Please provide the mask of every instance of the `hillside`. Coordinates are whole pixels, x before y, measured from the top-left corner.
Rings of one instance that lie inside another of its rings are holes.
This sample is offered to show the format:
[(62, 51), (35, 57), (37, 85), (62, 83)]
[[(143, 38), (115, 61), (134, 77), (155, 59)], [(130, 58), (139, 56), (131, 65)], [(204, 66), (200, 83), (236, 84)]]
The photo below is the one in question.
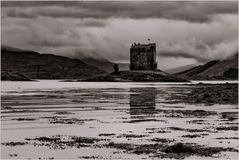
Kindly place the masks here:
[(186, 65), (174, 68), (166, 70), (164, 71), (171, 74), (173, 74), (177, 73), (187, 70), (196, 66), (196, 64), (189, 64), (191, 65)]
[[(98, 67), (98, 68), (107, 72), (110, 73), (114, 71), (113, 69), (113, 65), (116, 64), (104, 58), (98, 58), (86, 57), (88, 58), (84, 57), (86, 58), (81, 58), (79, 59), (86, 63), (90, 65), (92, 65)], [(117, 63), (119, 67), (119, 70), (125, 70), (129, 69), (129, 64), (125, 63)]]
[(107, 60), (108, 59), (98, 58), (94, 58), (89, 57), (85, 58), (81, 58), (79, 59), (86, 63), (90, 65), (95, 66), (101, 69), (102, 70), (103, 70), (109, 73), (112, 72), (113, 72), (113, 67), (114, 63)]
[(180, 76), (180, 77), (192, 80), (237, 80), (238, 78), (238, 52), (232, 56), (224, 60), (218, 61), (220, 60), (217, 60), (211, 61), (203, 65), (200, 65), (184, 71), (182, 72), (177, 73), (174, 75)]
[(106, 72), (95, 67), (91, 65), (85, 63), (78, 59), (73, 59), (61, 56), (50, 54), (41, 54), (37, 52), (33, 51), (23, 50), (9, 47), (1, 46), (1, 71), (5, 70), (20, 73), (24, 75), (33, 79), (77, 79), (88, 78), (92, 77), (106, 73)]
[(1, 80), (6, 81), (32, 81), (32, 80), (24, 75), (14, 72), (8, 71), (1, 71)]
[(101, 76), (96, 77), (94, 78), (83, 80), (84, 81), (98, 81), (115, 82), (132, 82), (130, 81), (137, 82), (188, 82), (187, 80), (178, 77), (167, 73), (159, 70), (154, 71), (148, 70), (140, 71), (136, 70), (133, 70), (129, 71), (121, 71), (118, 73), (111, 73), (107, 75)]

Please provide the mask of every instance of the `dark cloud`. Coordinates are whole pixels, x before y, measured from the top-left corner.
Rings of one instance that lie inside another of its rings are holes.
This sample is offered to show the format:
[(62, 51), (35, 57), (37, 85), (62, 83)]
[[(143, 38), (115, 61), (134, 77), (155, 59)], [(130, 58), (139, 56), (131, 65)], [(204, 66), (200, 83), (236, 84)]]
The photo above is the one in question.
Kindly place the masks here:
[(7, 8), (5, 11), (8, 17), (16, 17), (35, 18), (41, 16), (51, 17), (58, 18), (92, 18), (117, 18), (121, 17), (126, 18), (142, 19), (147, 18), (162, 18), (184, 20), (195, 22), (205, 22), (210, 20), (210, 15), (217, 14), (224, 14), (226, 13), (235, 14), (238, 12), (237, 5), (238, 7), (237, 1), (221, 2), (223, 1), (213, 2), (162, 2), (164, 1), (158, 2), (71, 2), (61, 1), (45, 2), (41, 1), (35, 2), (26, 2), (2, 2), (2, 7)]
[(91, 19), (84, 19), (80, 21), (77, 25), (77, 26), (82, 27), (106, 27), (108, 25), (108, 21), (100, 19), (95, 19), (89, 18)]
[(18, 18), (16, 17), (21, 18), (19, 17), (26, 18), (35, 18), (39, 17), (35, 14), (31, 14), (30, 12), (24, 11), (19, 11), (19, 10), (15, 8), (13, 9), (6, 10), (6, 11), (4, 16), (7, 17), (14, 17)]
[(75, 5), (79, 3), (80, 3), (82, 2), (70, 1), (1, 1), (1, 6), (4, 7), (23, 7), (40, 6), (70, 6)]
[(2, 44), (14, 47), (33, 50), (46, 53), (50, 53), (72, 57), (103, 57), (116, 62), (129, 60), (129, 48), (133, 42), (147, 43), (148, 38), (157, 44), (158, 66), (167, 69), (186, 64), (190, 64), (198, 62), (202, 63), (214, 59), (222, 59), (230, 55), (236, 50), (238, 50), (238, 39), (237, 35), (238, 31), (237, 1), (232, 2), (65, 2), (43, 2), (39, 1), (35, 2), (21, 2), (2, 2), (2, 17), (1, 30)]

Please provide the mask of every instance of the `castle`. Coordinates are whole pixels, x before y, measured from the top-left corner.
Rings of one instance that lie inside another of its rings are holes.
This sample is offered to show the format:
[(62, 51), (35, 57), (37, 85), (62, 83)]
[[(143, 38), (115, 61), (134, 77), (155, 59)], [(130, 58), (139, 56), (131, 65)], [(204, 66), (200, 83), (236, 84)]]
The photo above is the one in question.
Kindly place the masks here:
[(139, 44), (133, 43), (130, 49), (130, 70), (155, 70), (157, 69), (156, 54), (156, 43), (142, 44), (137, 43)]

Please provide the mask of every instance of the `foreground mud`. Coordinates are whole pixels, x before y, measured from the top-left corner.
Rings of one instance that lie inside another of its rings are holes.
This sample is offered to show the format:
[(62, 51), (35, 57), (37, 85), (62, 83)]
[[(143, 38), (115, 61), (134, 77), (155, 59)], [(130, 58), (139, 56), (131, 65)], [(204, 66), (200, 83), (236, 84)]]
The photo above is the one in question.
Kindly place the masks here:
[(208, 84), (198, 83), (200, 84), (192, 85), (192, 89), (186, 94), (180, 94), (182, 95), (174, 94), (175, 95), (170, 97), (171, 100), (178, 100), (181, 102), (193, 104), (204, 104), (208, 105), (221, 104), (228, 104), (237, 105), (238, 103), (238, 85), (237, 83), (213, 84)]
[(52, 87), (36, 89), (34, 87), (26, 89), (19, 84), (21, 88), (9, 91), (3, 91), (2, 98), (2, 145), (2, 159), (14, 159), (18, 158), (41, 159), (57, 159), (61, 158), (84, 159), (196, 159), (236, 159), (238, 156), (238, 116), (237, 95), (238, 88), (237, 84), (168, 84), (146, 83), (118, 83), (99, 84), (100, 87), (89, 87), (93, 84), (78, 82), (69, 85), (70, 82), (54, 82), (61, 83), (61, 87), (56, 88)]

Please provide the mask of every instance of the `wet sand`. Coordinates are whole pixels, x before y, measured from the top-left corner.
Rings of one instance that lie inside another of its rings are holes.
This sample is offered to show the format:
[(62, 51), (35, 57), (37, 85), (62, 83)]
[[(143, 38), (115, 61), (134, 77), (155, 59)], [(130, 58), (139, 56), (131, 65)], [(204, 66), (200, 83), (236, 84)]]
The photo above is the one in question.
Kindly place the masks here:
[(238, 84), (217, 84), (163, 83), (103, 83), (71, 82), (41, 81), (39, 82), (2, 82), (2, 93), (1, 112), (2, 132), (1, 136), (2, 142), (1, 150), (2, 154), (2, 159), (30, 158), (31, 159), (57, 159), (61, 158), (84, 159), (200, 159), (237, 159), (238, 155)]

